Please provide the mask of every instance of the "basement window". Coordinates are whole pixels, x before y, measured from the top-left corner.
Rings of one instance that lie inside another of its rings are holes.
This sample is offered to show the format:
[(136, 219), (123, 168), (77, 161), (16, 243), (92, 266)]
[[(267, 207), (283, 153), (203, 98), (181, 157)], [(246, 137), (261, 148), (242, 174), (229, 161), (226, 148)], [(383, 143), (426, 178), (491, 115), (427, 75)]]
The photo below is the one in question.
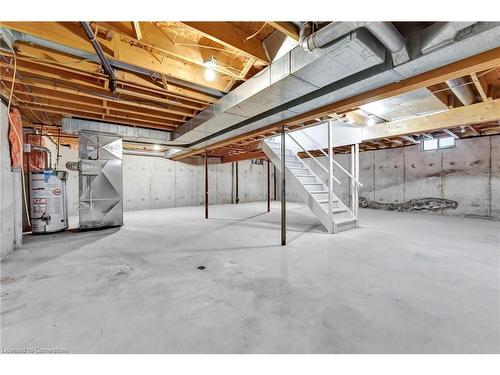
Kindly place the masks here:
[(455, 146), (455, 138), (453, 137), (445, 137), (441, 138), (429, 139), (421, 140), (420, 142), (421, 150), (426, 151), (441, 149), (445, 149), (454, 148)]

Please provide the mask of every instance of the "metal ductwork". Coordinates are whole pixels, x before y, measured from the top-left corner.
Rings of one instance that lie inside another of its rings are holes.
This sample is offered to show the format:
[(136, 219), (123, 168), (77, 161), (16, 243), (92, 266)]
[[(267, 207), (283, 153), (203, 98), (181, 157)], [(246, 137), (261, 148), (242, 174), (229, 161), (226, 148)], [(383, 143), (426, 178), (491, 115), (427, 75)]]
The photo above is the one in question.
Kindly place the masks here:
[(312, 22), (305, 22), (300, 29), (300, 35), (299, 44), (307, 51), (312, 51), (318, 48), (323, 48), (339, 38), (359, 28), (363, 27), (370, 31), (392, 54), (396, 66), (409, 60), (409, 56), (406, 47), (406, 42), (405, 40), (391, 22), (332, 22), (312, 34)]
[[(323, 48), (319, 48), (309, 52), (298, 46), (272, 63), (269, 67), (237, 88), (177, 129), (174, 135), (176, 141), (186, 143), (186, 148), (199, 149), (234, 136), (252, 131), (328, 104), (336, 102), (392, 83), (397, 82), (492, 49), (500, 47), (500, 22), (481, 22), (459, 32), (458, 36), (450, 43), (425, 54), (421, 53), (422, 40), (430, 35), (428, 28), (412, 35), (407, 41), (408, 49), (412, 51), (410, 60), (400, 65), (387, 64), (379, 53), (385, 50), (371, 33), (362, 28), (340, 38)], [(364, 49), (363, 55), (368, 56), (369, 62), (352, 54), (353, 50), (363, 51), (357, 47), (367, 44), (359, 43), (359, 39), (366, 41), (371, 40), (369, 47)], [(312, 90), (302, 86), (308, 84), (316, 87)]]
[[(189, 143), (195, 142), (218, 131), (222, 131), (242, 121), (246, 121), (267, 111), (278, 108), (286, 103), (308, 95), (336, 82), (346, 79), (356, 73), (364, 71), (375, 66), (384, 66), (386, 53), (384, 48), (366, 29), (358, 29), (340, 38), (326, 47), (309, 53), (298, 46), (274, 61), (266, 68), (175, 130), (174, 135), (174, 141)], [(285, 111), (283, 115), (291, 116), (298, 113)], [(278, 120), (282, 119), (281, 114), (270, 118)]]
[(111, 66), (101, 47), (94, 34), (88, 22), (80, 22), (96, 53), (101, 63), (101, 66), (106, 74), (108, 75), (109, 79), (109, 87), (110, 91), (114, 93), (116, 90), (116, 79), (113, 68)]
[(142, 142), (147, 143), (166, 144), (172, 140), (172, 132), (122, 125), (74, 118), (64, 117), (62, 120), (62, 129), (65, 133), (72, 134), (78, 134), (83, 131), (119, 135), (124, 141)]
[(166, 158), (165, 153), (160, 151), (150, 151), (132, 150), (128, 150), (124, 149), (123, 152), (124, 155), (131, 155), (140, 156), (155, 157)]
[(472, 31), (471, 27), (478, 22), (438, 22), (425, 30), (421, 38), (421, 50), (422, 54), (429, 53), (436, 49), (440, 48), (453, 42), (460, 33), (464, 33), (469, 28), (471, 33)]
[(467, 105), (471, 104), (475, 102), (475, 96), (473, 92), (469, 86), (469, 83), (462, 78), (455, 79), (449, 80), (445, 82), (450, 88), (451, 90), (463, 105)]

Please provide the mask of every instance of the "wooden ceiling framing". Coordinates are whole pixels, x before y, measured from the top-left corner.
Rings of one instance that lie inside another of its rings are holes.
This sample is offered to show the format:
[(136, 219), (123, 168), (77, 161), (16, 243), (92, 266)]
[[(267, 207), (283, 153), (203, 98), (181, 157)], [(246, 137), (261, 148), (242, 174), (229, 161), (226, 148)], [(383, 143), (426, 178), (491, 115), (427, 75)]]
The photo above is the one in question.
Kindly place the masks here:
[[(270, 63), (261, 43), (263, 39), (276, 29), (266, 22), (92, 22), (91, 26), (101, 47), (108, 58), (155, 72), (152, 76), (140, 75), (116, 68), (117, 90), (113, 95), (109, 89), (109, 80), (97, 63), (30, 44), (16, 42), (17, 71), (15, 82), (14, 99), (27, 123), (60, 126), (62, 116), (71, 116), (155, 129), (173, 130), (196, 115), (217, 99), (211, 92), (207, 94), (205, 89), (227, 92), (252, 76)], [(79, 22), (2, 22), (0, 26), (21, 32), (89, 53), (95, 53)], [(14, 62), (12, 54), (1, 52), (0, 59), (1, 94), (8, 97), (13, 78)], [(213, 81), (205, 80), (205, 62), (211, 58), (217, 59), (216, 76)]]
[[(252, 158), (265, 158), (263, 152), (258, 150), (259, 142), (264, 138), (279, 134), (283, 125), (292, 130), (327, 119), (332, 116), (349, 119), (353, 124), (366, 125), (358, 122), (359, 115), (354, 113), (361, 105), (412, 91), (421, 88), (428, 88), (433, 92), (442, 92), (446, 94), (446, 99), (450, 109), (458, 108), (464, 106), (456, 99), (448, 99), (454, 94), (445, 83), (446, 80), (463, 77), (469, 82), (469, 86), (474, 90), (477, 102), (488, 102), (500, 98), (500, 48), (493, 50), (468, 58), (396, 83), (392, 84), (334, 103), (329, 104), (314, 110), (242, 135), (236, 136), (224, 141), (218, 142), (207, 148), (209, 155), (221, 157), (223, 161), (234, 161)], [(450, 126), (460, 138), (475, 136), (500, 134), (500, 124), (496, 122), (481, 121), (482, 112), (476, 114), (478, 121), (465, 127), (464, 133), (461, 126)], [(385, 137), (365, 142), (361, 145), (361, 150), (369, 150), (383, 148), (407, 146), (413, 143), (406, 137), (394, 136), (396, 137)], [(175, 159), (179, 160), (183, 158), (204, 153), (204, 149), (180, 153)], [(407, 136), (420, 136), (419, 132), (410, 132)], [(334, 152), (348, 152), (347, 148), (340, 148)], [(481, 109), (485, 114), (490, 110), (486, 107)], [(437, 126), (446, 127), (446, 122)], [(435, 131), (436, 135), (443, 131)]]
[[(298, 38), (298, 29), (291, 23), (274, 21), (270, 22), (90, 22), (101, 48), (109, 58), (155, 72), (150, 77), (115, 68), (117, 88), (113, 94), (109, 89), (109, 79), (98, 63), (26, 43), (15, 43), (17, 70), (14, 89), (14, 104), (18, 106), (27, 125), (43, 126), (46, 132), (64, 137), (58, 131), (63, 115), (156, 129), (174, 130), (214, 102), (218, 97), (206, 91), (228, 92), (257, 73), (270, 63), (261, 41), (276, 30), (294, 39)], [(207, 148), (208, 154), (221, 157), (225, 161), (264, 157), (258, 146), (263, 138), (278, 134), (283, 126), (294, 129), (326, 119), (333, 115), (364, 126), (363, 117), (358, 110), (361, 105), (426, 87), (451, 110), (464, 107), (445, 83), (448, 79), (463, 78), (472, 89), (478, 103), (494, 101), (499, 97), (500, 77), (500, 49), (497, 48), (426, 73), (324, 106), (284, 121), (213, 144)], [(4, 22), (0, 26), (16, 30), (89, 53), (95, 53), (79, 22)], [(493, 121), (480, 121), (463, 127), (450, 126), (449, 130), (461, 137), (499, 134), (500, 125)], [(2, 52), (0, 56), (0, 93), (8, 98), (14, 75), (14, 55)], [(363, 144), (361, 149), (372, 149), (404, 146), (412, 143), (411, 138), (397, 136), (371, 140)], [(210, 57), (217, 60), (216, 77), (212, 82), (204, 79), (205, 63)], [(204, 154), (205, 148), (180, 153), (175, 159)], [(419, 136), (418, 131), (407, 135)], [(436, 135), (443, 132), (436, 129)]]

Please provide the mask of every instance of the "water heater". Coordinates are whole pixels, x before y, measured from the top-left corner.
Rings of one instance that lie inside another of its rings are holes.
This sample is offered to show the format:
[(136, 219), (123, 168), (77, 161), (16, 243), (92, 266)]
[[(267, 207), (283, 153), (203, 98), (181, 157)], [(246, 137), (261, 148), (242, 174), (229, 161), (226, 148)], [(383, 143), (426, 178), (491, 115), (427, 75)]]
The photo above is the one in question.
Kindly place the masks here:
[(64, 230), (68, 228), (66, 190), (66, 184), (67, 172), (48, 169), (40, 171), (30, 171), (30, 200), (32, 233), (36, 234), (41, 233), (50, 233)]

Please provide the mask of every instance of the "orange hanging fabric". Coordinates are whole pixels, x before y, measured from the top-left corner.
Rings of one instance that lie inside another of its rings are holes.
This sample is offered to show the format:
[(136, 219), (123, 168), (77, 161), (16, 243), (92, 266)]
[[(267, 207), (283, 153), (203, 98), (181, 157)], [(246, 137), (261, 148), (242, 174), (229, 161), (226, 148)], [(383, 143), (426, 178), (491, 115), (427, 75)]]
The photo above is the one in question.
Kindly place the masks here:
[(11, 166), (14, 168), (20, 168), (22, 164), (23, 160), (23, 144), (22, 121), (20, 111), (16, 108), (12, 108), (10, 112), (9, 121), (10, 124), (8, 138), (9, 138), (11, 159)]

